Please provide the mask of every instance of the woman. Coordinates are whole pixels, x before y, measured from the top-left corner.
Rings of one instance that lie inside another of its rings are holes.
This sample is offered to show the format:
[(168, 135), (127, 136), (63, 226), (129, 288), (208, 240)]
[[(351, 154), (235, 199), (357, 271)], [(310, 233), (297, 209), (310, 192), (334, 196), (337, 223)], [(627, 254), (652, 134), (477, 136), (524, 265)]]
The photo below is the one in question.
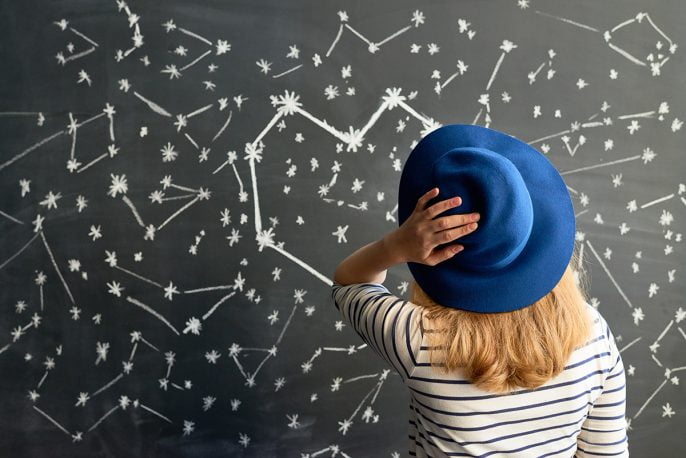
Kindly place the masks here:
[[(585, 287), (572, 268), (579, 263), (574, 244), (576, 229), (572, 202), (563, 179), (547, 158), (528, 144), (501, 132), (480, 126), (453, 124), (432, 131), (416, 145), (405, 164), (400, 180), (397, 229), (351, 254), (337, 267), (331, 292), (335, 305), (363, 340), (399, 373), (410, 392), (409, 451), (412, 456), (558, 456), (628, 456), (625, 411), (625, 371), (613, 335), (603, 316), (587, 303)], [(383, 285), (388, 267), (406, 262), (414, 278), (410, 302), (396, 297)], [(450, 198), (438, 199), (439, 191)]]

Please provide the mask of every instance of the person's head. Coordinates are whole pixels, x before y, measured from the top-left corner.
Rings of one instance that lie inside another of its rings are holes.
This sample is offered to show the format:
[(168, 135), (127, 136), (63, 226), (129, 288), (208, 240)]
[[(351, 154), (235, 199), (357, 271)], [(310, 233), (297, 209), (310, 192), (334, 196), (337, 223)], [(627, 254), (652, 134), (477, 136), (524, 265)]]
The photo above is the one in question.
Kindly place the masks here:
[[(592, 324), (586, 307), (587, 297), (585, 277), (573, 269), (579, 258), (575, 249), (567, 269), (558, 283), (548, 294), (529, 306), (509, 312), (491, 313), (480, 313), (443, 306), (433, 301), (421, 288), (416, 281), (412, 282), (410, 301), (424, 308), (422, 322), (429, 348), (431, 365), (443, 373), (451, 372), (460, 367), (466, 376), (478, 387), (490, 392), (505, 393), (519, 388), (532, 389), (540, 386), (564, 370), (572, 352), (588, 340)], [(536, 282), (536, 278), (531, 278), (531, 282)]]

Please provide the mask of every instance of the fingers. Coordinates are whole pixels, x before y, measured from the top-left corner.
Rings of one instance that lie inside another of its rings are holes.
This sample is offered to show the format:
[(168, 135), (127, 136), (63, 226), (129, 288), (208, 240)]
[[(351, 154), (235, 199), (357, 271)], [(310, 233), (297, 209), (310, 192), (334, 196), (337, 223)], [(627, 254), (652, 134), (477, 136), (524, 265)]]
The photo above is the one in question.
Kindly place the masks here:
[[(460, 226), (460, 227), (445, 230), (434, 233), (432, 241), (435, 245), (441, 244), (448, 243), (461, 237), (476, 230), (479, 224), (473, 221), (472, 223)], [(462, 215), (454, 215), (457, 216), (464, 216)]]
[(427, 259), (426, 263), (431, 266), (435, 265), (448, 259), (452, 257), (463, 250), (465, 248), (461, 245), (450, 245), (433, 254)]
[(432, 226), (435, 232), (450, 229), (467, 224), (471, 222), (475, 222), (480, 219), (480, 215), (477, 211), (472, 213), (453, 215), (443, 217), (432, 220)]
[(443, 201), (434, 204), (426, 210), (427, 218), (432, 219), (437, 215), (451, 208), (458, 206), (462, 204), (462, 200), (460, 196), (455, 196), (455, 197), (443, 200)]
[(434, 187), (418, 199), (415, 209), (416, 211), (420, 211), (424, 210), (424, 208), (427, 202), (436, 195), (438, 194), (438, 188)]

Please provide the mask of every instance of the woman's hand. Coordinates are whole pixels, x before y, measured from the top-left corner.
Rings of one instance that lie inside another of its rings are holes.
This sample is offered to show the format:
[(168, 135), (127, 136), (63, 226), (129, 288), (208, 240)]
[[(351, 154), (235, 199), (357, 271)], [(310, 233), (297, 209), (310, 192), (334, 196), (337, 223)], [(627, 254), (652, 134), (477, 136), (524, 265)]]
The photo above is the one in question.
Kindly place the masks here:
[(448, 245), (439, 250), (434, 250), (438, 245), (448, 243), (474, 231), (477, 227), (478, 213), (451, 215), (433, 219), (439, 214), (451, 208), (461, 205), (462, 201), (460, 197), (450, 198), (434, 204), (428, 208), (424, 208), (429, 200), (438, 194), (438, 188), (433, 188), (419, 199), (413, 212), (400, 227), (384, 237), (384, 242), (388, 245), (388, 249), (398, 256), (404, 262), (414, 262), (432, 266), (448, 259), (463, 249), (463, 245), (455, 244)]

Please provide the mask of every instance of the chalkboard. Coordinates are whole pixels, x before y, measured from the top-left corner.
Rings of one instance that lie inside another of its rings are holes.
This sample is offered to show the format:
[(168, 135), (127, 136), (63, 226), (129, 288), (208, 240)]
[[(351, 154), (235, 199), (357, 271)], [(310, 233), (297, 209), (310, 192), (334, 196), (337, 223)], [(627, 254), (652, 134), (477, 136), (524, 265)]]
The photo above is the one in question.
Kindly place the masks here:
[[(677, 456), (684, 455), (686, 342), (683, 221), (686, 213), (684, 115), (684, 5), (678, 1), (538, 1), (534, 0), (325, 2), (311, 1), (37, 1), (1, 3), (0, 78), (0, 387), (0, 457), (406, 456), (408, 394), (402, 383), (344, 322), (333, 306), (330, 289), (334, 269), (346, 255), (397, 227), (397, 186), (404, 161), (417, 141), (435, 128), (450, 123), (472, 123), (499, 129), (532, 144), (560, 169), (574, 200), (582, 262), (576, 268), (589, 272), (591, 301), (610, 322), (627, 369), (627, 414), (630, 452), (635, 456)], [(411, 277), (405, 265), (391, 267), (385, 284), (395, 295), (408, 298)]]

